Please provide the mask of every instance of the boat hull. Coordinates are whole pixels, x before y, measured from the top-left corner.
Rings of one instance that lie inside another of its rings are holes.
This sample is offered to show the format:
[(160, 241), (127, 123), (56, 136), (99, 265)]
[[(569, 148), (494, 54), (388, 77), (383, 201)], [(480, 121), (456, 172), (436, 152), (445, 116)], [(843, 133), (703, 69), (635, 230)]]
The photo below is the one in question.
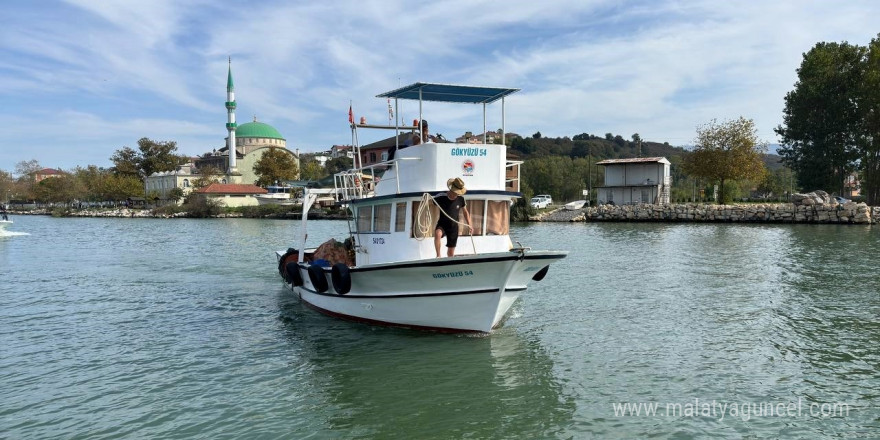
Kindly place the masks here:
[(452, 332), (488, 332), (500, 323), (514, 302), (527, 288), (528, 283), (540, 271), (551, 263), (566, 256), (566, 252), (536, 251), (514, 251), (500, 253), (385, 264), (350, 268), (351, 290), (345, 294), (337, 293), (333, 284), (330, 268), (322, 268), (329, 288), (321, 293), (309, 277), (307, 263), (300, 263), (299, 267), (304, 285), (293, 288), (304, 302), (324, 313), (342, 318), (371, 323)]
[(255, 196), (259, 206), (260, 205), (274, 205), (289, 206), (302, 205), (297, 200), (288, 198), (271, 198)]

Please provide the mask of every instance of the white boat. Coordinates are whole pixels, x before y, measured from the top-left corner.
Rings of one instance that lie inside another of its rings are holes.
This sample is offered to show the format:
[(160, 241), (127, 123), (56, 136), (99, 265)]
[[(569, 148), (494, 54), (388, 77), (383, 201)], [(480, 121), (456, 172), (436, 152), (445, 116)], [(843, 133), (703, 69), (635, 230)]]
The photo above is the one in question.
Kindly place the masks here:
[(267, 186), (268, 194), (259, 194), (254, 196), (257, 200), (259, 205), (280, 205), (289, 206), (302, 203), (301, 201), (291, 197), (293, 188), (288, 186)]
[[(519, 162), (507, 161), (506, 145), (480, 144), (426, 143), (397, 150), (392, 160), (339, 173), (335, 176), (338, 203), (351, 211), (346, 241), (351, 246), (341, 251), (350, 261), (320, 261), (321, 250), (307, 249), (307, 211), (317, 198), (309, 189), (305, 189), (299, 250), (276, 251), (279, 271), (288, 286), (308, 305), (328, 315), (369, 323), (453, 332), (488, 332), (501, 323), (512, 305), (526, 290), (530, 281), (544, 279), (551, 263), (566, 257), (567, 251), (533, 250), (511, 242), (509, 234), (510, 205), (519, 197)], [(454, 257), (437, 258), (433, 237), (439, 211), (432, 197), (446, 193), (448, 179), (460, 177), (468, 190), (464, 196), (471, 215), (473, 230), (461, 229)], [(418, 99), (420, 110), (424, 101), (488, 104), (500, 99), (503, 107), (504, 97), (519, 90), (513, 89), (417, 83), (377, 96), (386, 99)], [(358, 151), (357, 129), (383, 128), (397, 131), (412, 130), (412, 126), (376, 126), (352, 123), (353, 144)], [(378, 177), (369, 182), (361, 178), (364, 174)]]
[(565, 210), (578, 210), (583, 208), (586, 203), (586, 200), (578, 200), (576, 201), (570, 202), (564, 205)]

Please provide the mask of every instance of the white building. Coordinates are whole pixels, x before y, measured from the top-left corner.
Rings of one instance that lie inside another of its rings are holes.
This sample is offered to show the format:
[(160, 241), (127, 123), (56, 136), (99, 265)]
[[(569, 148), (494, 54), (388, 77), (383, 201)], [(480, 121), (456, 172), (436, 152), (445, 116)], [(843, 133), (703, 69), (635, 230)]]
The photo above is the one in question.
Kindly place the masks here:
[(611, 159), (601, 161), (596, 164), (605, 166), (605, 177), (604, 186), (598, 188), (597, 199), (599, 204), (614, 204), (618, 205), (631, 204), (669, 204), (671, 184), (670, 163), (665, 157), (652, 157), (650, 158)]

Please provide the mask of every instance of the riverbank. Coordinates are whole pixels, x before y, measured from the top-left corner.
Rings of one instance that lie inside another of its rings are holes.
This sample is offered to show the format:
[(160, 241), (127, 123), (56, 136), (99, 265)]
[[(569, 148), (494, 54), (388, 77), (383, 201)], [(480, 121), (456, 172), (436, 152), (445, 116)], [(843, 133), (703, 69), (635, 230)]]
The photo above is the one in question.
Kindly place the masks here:
[(552, 222), (596, 222), (600, 221), (619, 222), (637, 221), (660, 222), (725, 222), (748, 223), (826, 223), (849, 224), (873, 224), (880, 220), (880, 207), (870, 207), (863, 203), (850, 203), (845, 204), (798, 206), (790, 203), (770, 204), (744, 204), (722, 205), (688, 204), (654, 205), (601, 205), (572, 211), (561, 208), (531, 217), (529, 221)]
[[(159, 213), (149, 209), (112, 208), (92, 209), (71, 209), (65, 210), (59, 214), (57, 210), (40, 208), (31, 210), (10, 210), (8, 215), (54, 215), (60, 217), (89, 217), (112, 218), (192, 218), (188, 212), (180, 212), (171, 214)], [(224, 212), (210, 218), (256, 218), (301, 220), (301, 212), (272, 213), (264, 215), (246, 215), (240, 212)], [(344, 214), (319, 210), (313, 210), (308, 213), (308, 219), (345, 219)]]

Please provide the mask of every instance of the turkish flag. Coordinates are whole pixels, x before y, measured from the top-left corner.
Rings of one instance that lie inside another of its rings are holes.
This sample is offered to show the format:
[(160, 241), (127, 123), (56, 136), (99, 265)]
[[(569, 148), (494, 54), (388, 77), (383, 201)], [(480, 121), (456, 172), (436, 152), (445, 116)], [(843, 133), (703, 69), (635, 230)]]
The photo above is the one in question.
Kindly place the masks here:
[(349, 119), (349, 121), (352, 125), (354, 122), (353, 114), (352, 110), (352, 107), (350, 106), (348, 115)]

